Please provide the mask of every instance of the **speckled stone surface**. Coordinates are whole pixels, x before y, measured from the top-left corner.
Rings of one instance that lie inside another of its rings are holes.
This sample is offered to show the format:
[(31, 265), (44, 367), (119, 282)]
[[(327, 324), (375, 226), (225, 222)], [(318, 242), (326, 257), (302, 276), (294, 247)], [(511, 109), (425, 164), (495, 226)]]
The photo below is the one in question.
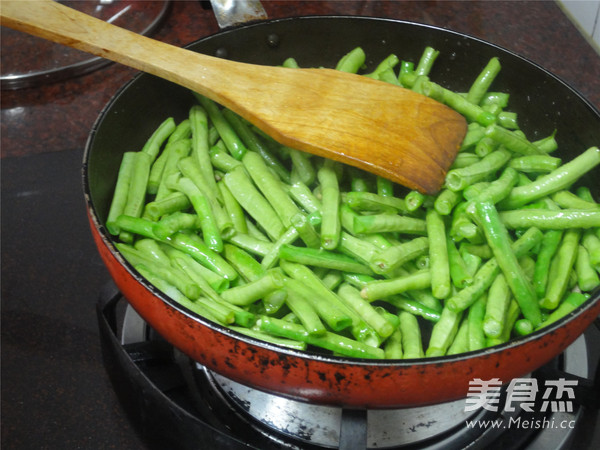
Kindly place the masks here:
[[(141, 449), (145, 447), (127, 420), (116, 398), (102, 364), (94, 306), (100, 289), (109, 277), (95, 250), (85, 215), (80, 173), (82, 152), (90, 129), (103, 107), (120, 87), (135, 74), (134, 70), (113, 64), (85, 76), (41, 87), (1, 92), (2, 203), (2, 324), (2, 426), (1, 445), (3, 449)], [(553, 72), (577, 89), (596, 107), (600, 108), (600, 56), (569, 21), (556, 4), (549, 1), (472, 2), (460, 1), (349, 1), (262, 1), (270, 18), (304, 15), (359, 15), (394, 18), (441, 26), (490, 41), (526, 57)], [(214, 15), (198, 1), (175, 1), (155, 37), (178, 46), (219, 31)]]
[[(600, 57), (596, 50), (586, 41), (575, 26), (570, 23), (557, 4), (550, 1), (427, 1), (335, 1), (325, 2), (263, 1), (269, 18), (291, 17), (299, 15), (358, 15), (393, 18), (434, 25), (465, 33), (494, 43), (528, 58), (554, 73), (581, 92), (593, 104), (600, 108)], [(1, 156), (17, 156), (32, 153), (83, 148), (89, 131), (101, 110), (118, 88), (136, 73), (133, 69), (113, 64), (86, 76), (42, 87), (2, 92), (1, 131)], [(174, 1), (163, 25), (154, 37), (176, 45), (183, 45), (218, 31), (217, 23), (211, 11), (202, 7), (198, 1)]]

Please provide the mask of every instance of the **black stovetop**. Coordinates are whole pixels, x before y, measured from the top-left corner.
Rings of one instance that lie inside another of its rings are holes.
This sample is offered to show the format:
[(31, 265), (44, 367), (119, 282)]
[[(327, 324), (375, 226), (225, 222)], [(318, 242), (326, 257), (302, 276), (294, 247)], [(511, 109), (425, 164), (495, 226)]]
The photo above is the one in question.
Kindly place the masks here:
[(2, 306), (1, 315), (2, 349), (1, 388), (2, 449), (141, 449), (145, 448), (125, 417), (102, 364), (95, 305), (100, 288), (110, 278), (94, 246), (86, 217), (80, 173), (82, 150), (51, 153), (2, 160), (2, 243)]

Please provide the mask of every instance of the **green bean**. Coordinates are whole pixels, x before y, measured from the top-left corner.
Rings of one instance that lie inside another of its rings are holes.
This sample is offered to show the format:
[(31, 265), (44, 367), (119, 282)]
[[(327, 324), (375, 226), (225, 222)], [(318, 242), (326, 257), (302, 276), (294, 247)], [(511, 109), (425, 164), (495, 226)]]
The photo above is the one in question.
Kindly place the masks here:
[(520, 314), (520, 309), (518, 303), (513, 299), (510, 303), (504, 327), (500, 336), (498, 337), (488, 337), (485, 345), (489, 347), (502, 344), (508, 341), (515, 324)]
[(307, 347), (307, 343), (290, 339), (276, 337), (262, 331), (254, 329), (237, 326), (229, 326), (230, 329), (239, 333), (246, 336), (262, 341), (277, 345), (294, 350), (305, 351)]
[(468, 246), (472, 244), (462, 243), (459, 247), (459, 252), (464, 262), (467, 272), (471, 278), (471, 282), (475, 274), (481, 265), (482, 261), (481, 257), (468, 251)]
[(446, 237), (447, 243), (447, 248), (449, 267), (450, 278), (453, 284), (456, 288), (461, 289), (467, 286), (473, 282), (472, 274), (470, 273), (464, 260), (452, 239), (448, 236)]
[(466, 167), (458, 169), (453, 169), (447, 172), (446, 183), (447, 188), (453, 191), (463, 191), (467, 186), (479, 181), (481, 181), (492, 175), (503, 167), (510, 158), (510, 153), (504, 149), (499, 149), (483, 158), (478, 162)]
[(428, 46), (423, 52), (415, 69), (415, 74), (419, 76), (422, 75), (428, 75), (432, 68), (435, 61), (439, 55), (439, 51), (433, 48)]
[(495, 115), (484, 110), (480, 107), (468, 101), (466, 98), (459, 94), (442, 87), (435, 83), (428, 81), (423, 81), (423, 94), (443, 103), (465, 116), (468, 121), (472, 122), (476, 122), (483, 126), (487, 126), (494, 123), (495, 119)]
[(211, 161), (209, 151), (208, 124), (207, 112), (200, 105), (194, 105), (190, 110), (189, 117), (192, 133), (192, 156), (208, 188), (212, 192), (218, 193), (213, 168)]
[(530, 321), (526, 319), (520, 319), (515, 322), (513, 329), (515, 334), (519, 336), (524, 336), (529, 334), (533, 332), (534, 328)]
[(394, 195), (394, 183), (388, 179), (377, 175), (376, 180), (377, 190), (377, 194), (383, 197), (395, 198)]
[(184, 139), (189, 139), (192, 134), (192, 129), (191, 124), (189, 118), (187, 118), (178, 123), (176, 127), (167, 140), (167, 144), (168, 144)]
[(293, 244), (299, 237), (299, 233), (295, 227), (291, 226), (274, 242), (272, 248), (263, 258), (261, 262), (261, 266), (266, 269), (273, 268), (279, 260), (279, 255), (281, 247), (285, 245)]
[(377, 280), (366, 284), (361, 291), (363, 298), (373, 301), (411, 290), (430, 288), (432, 275), (430, 269), (424, 269), (411, 274), (388, 280)]
[(273, 239), (278, 239), (285, 231), (285, 227), (268, 201), (260, 193), (254, 186), (242, 166), (226, 174), (224, 178), (224, 182), (232, 194), (243, 208), (267, 233)]
[(454, 161), (449, 169), (456, 169), (469, 166), (481, 160), (481, 157), (476, 154), (468, 152), (459, 152), (456, 156)]
[[(140, 217), (144, 209), (145, 201), (146, 197), (147, 183), (149, 175), (151, 160), (149, 154), (142, 152), (137, 152), (134, 157), (131, 169), (131, 177), (128, 189), (127, 199), (123, 209), (122, 214), (134, 217)], [(122, 232), (119, 235), (120, 239), (125, 242), (129, 241), (132, 239)]]
[(544, 234), (536, 260), (536, 265), (534, 270), (533, 283), (538, 298), (542, 298), (545, 294), (548, 281), (549, 272), (551, 261), (559, 246), (563, 235), (563, 230), (547, 230)]
[[(370, 188), (369, 184), (367, 180), (362, 173), (358, 174), (355, 173), (352, 177), (351, 182), (351, 192), (369, 192)], [(357, 170), (353, 170), (353, 172), (360, 172)]]
[(246, 147), (234, 130), (230, 123), (226, 120), (217, 104), (206, 97), (195, 94), (196, 98), (203, 107), (224, 143), (230, 154), (236, 159), (241, 160), (244, 155), (247, 151)]
[(452, 219), (450, 227), (450, 235), (455, 241), (459, 242), (465, 239), (472, 241), (481, 241), (481, 234), (479, 228), (475, 225), (466, 211), (468, 206), (468, 202), (462, 202), (455, 207), (452, 215)]
[(468, 351), (473, 351), (481, 349), (486, 346), (486, 339), (483, 326), (488, 298), (488, 296), (484, 294), (470, 307), (467, 314), (468, 328)]
[(593, 196), (590, 190), (587, 186), (578, 186), (576, 190), (576, 195), (580, 198), (586, 201), (594, 203), (597, 203), (593, 197)]
[(399, 327), (394, 330), (394, 331), (390, 337), (384, 342), (384, 351), (386, 359), (403, 359), (402, 338), (402, 333)]
[(389, 274), (409, 261), (413, 260), (419, 256), (428, 252), (429, 246), (428, 238), (424, 237), (419, 237), (400, 244), (394, 245), (379, 252), (376, 252), (370, 260), (370, 266), (377, 274)]
[(236, 233), (226, 238), (226, 240), (247, 251), (253, 254), (263, 257), (273, 250), (274, 245), (271, 241), (259, 239), (249, 234)]
[(214, 214), (207, 198), (196, 186), (189, 178), (181, 177), (178, 183), (179, 189), (187, 195), (192, 205), (198, 216), (198, 220), (202, 231), (203, 239), (209, 248), (219, 253), (223, 250), (223, 242)]
[(285, 148), (289, 152), (292, 162), (292, 174), (289, 182), (294, 182), (293, 177), (296, 177), (300, 181), (308, 185), (312, 185), (316, 178), (316, 172), (314, 167), (308, 154), (291, 148)]
[(499, 144), (492, 139), (486, 136), (485, 136), (480, 140), (479, 140), (475, 146), (474, 152), (478, 157), (482, 158), (495, 151), (499, 148)]
[(600, 279), (597, 272), (592, 264), (591, 265), (589, 254), (583, 245), (579, 245), (576, 262), (575, 263), (575, 269), (578, 279), (578, 285), (581, 290), (585, 292), (591, 291), (600, 285)]
[(445, 299), (451, 292), (451, 283), (446, 234), (444, 221), (434, 208), (427, 211), (426, 217), (427, 231), (429, 246), (429, 255), (431, 279), (431, 287), (434, 297), (441, 299)]
[(279, 250), (279, 257), (284, 260), (306, 265), (338, 270), (354, 273), (365, 274), (373, 274), (370, 268), (345, 255), (324, 250), (300, 247), (288, 245), (283, 245)]
[(335, 163), (331, 160), (326, 160), (323, 166), (318, 170), (317, 175), (322, 187), (322, 199), (323, 203), (322, 208), (321, 241), (321, 245), (326, 249), (334, 249), (338, 246), (340, 239), (341, 226), (339, 213), (340, 203), (340, 194), (338, 180), (334, 168)]
[(425, 200), (425, 195), (416, 190), (412, 190), (407, 194), (405, 198), (405, 202), (406, 208), (408, 212), (412, 212), (416, 211), (424, 204)]
[(435, 210), (441, 215), (449, 215), (452, 211), (455, 206), (462, 200), (462, 196), (458, 193), (448, 189), (443, 189), (437, 196), (434, 205)]
[(191, 311), (205, 318), (224, 325), (233, 323), (234, 319), (232, 312), (226, 316), (222, 316), (216, 311), (202, 303), (195, 302), (190, 300), (173, 285), (159, 277), (143, 265), (139, 264), (136, 268), (146, 279), (164, 293), (177, 302)]
[(263, 316), (260, 320), (260, 329), (268, 333), (300, 341), (335, 352), (341, 355), (359, 358), (382, 359), (385, 355), (383, 350), (331, 332), (327, 332), (322, 336), (313, 336), (301, 325), (296, 324), (271, 317)]
[[(260, 155), (264, 164), (270, 168), (280, 179), (286, 182), (290, 182), (290, 175), (288, 171), (276, 157), (272, 153), (265, 143), (251, 129), (244, 120), (230, 110), (226, 109), (223, 113), (227, 120), (248, 149)], [(244, 160), (246, 153), (237, 159)]]
[[(155, 223), (149, 220), (142, 218), (132, 216), (124, 215), (124, 214), (117, 217), (116, 224), (117, 227), (121, 230), (121, 234), (125, 232), (127, 233), (134, 234), (148, 238), (157, 239), (157, 238), (154, 234), (153, 228)], [(133, 239), (131, 239), (130, 244)]]
[(324, 285), (329, 289), (333, 291), (343, 282), (343, 273), (339, 271), (335, 270), (328, 270), (325, 274), (320, 277)]
[(496, 105), (500, 107), (500, 108), (504, 108), (508, 106), (510, 95), (504, 92), (486, 92), (480, 102), (483, 105)]
[(207, 283), (214, 292), (219, 293), (229, 288), (230, 281), (222, 276), (198, 263), (194, 258), (183, 252), (174, 248), (166, 248), (166, 252), (171, 260), (171, 264), (174, 265), (182, 270), (202, 289), (204, 294), (210, 297), (211, 292), (206, 286), (203, 280)]
[(354, 221), (354, 229), (356, 233), (361, 234), (363, 233), (368, 234), (386, 232), (395, 232), (407, 234), (426, 235), (426, 227), (425, 220), (401, 215), (383, 214), (372, 214), (374, 215), (357, 216)]
[(586, 200), (571, 192), (566, 190), (562, 190), (555, 193), (551, 196), (552, 200), (559, 206), (566, 209), (568, 208), (575, 209), (595, 210), (600, 211), (600, 205), (593, 201)]
[(144, 255), (149, 257), (158, 263), (165, 265), (170, 265), (170, 259), (158, 242), (153, 239), (147, 238), (137, 239), (133, 246), (134, 248)]
[(469, 350), (469, 323), (466, 317), (460, 323), (456, 334), (452, 342), (447, 351), (446, 355), (453, 355), (468, 352)]
[(562, 161), (560, 158), (550, 156), (545, 154), (543, 155), (530, 155), (513, 158), (508, 164), (508, 166), (522, 172), (531, 173), (541, 173), (550, 172), (559, 167)]
[(223, 143), (223, 141), (219, 141), (215, 146), (211, 147), (209, 154), (211, 163), (215, 168), (220, 170), (226, 173), (241, 165), (242, 165), (241, 161), (235, 158), (228, 154)]
[(297, 292), (292, 289), (287, 289), (287, 296), (285, 302), (301, 323), (310, 335), (323, 335), (326, 333), (326, 329), (322, 323), (317, 313), (308, 301)]
[(573, 184), (576, 180), (600, 163), (600, 149), (597, 147), (591, 147), (570, 161), (562, 165), (548, 174), (542, 176), (534, 181), (523, 186), (519, 186), (514, 188), (506, 199), (500, 203), (501, 208), (506, 209), (515, 209), (551, 194), (567, 188)]
[(231, 288), (221, 293), (221, 297), (225, 300), (235, 305), (242, 306), (246, 306), (260, 299), (276, 290), (280, 289), (284, 287), (284, 280), (283, 276), (279, 270), (268, 270), (264, 275), (243, 285)]
[(287, 58), (283, 61), (282, 66), (288, 68), (299, 68), (299, 66), (295, 58), (291, 57), (290, 57), (288, 58)]
[(155, 201), (159, 201), (174, 192), (175, 189), (170, 185), (173, 178), (177, 176), (180, 172), (178, 165), (180, 160), (187, 157), (191, 149), (191, 142), (188, 140), (181, 140), (168, 145), (165, 150), (167, 157), (161, 178), (158, 185), (155, 197)]
[(191, 205), (189, 199), (182, 192), (175, 192), (168, 195), (160, 200), (147, 203), (145, 207), (144, 216), (146, 216), (152, 220), (158, 220), (161, 216), (188, 209)]
[(498, 57), (492, 57), (473, 83), (468, 91), (466, 99), (473, 104), (480, 104), (484, 96), (487, 92), (492, 83), (500, 71), (501, 67)]
[(591, 264), (595, 266), (600, 266), (600, 235), (594, 234), (594, 230), (587, 230), (583, 232), (582, 243), (588, 252)]
[(517, 114), (514, 112), (504, 111), (500, 111), (497, 115), (497, 121), (498, 125), (503, 127), (507, 129), (515, 130), (519, 129), (517, 118)]
[(512, 152), (523, 155), (541, 155), (543, 152), (537, 147), (518, 133), (506, 129), (498, 125), (489, 125), (486, 130), (485, 135)]
[[(509, 195), (510, 192), (517, 182), (518, 178), (517, 172), (513, 169), (507, 166), (498, 179), (492, 182), (479, 193), (476, 197), (472, 199), (474, 202), (489, 201), (495, 204), (499, 202)], [(470, 212), (471, 204), (467, 205), (467, 211)]]
[(122, 157), (117, 178), (115, 189), (106, 221), (106, 226), (109, 232), (113, 235), (117, 235), (121, 232), (116, 223), (117, 217), (123, 214), (124, 209), (127, 202), (127, 198), (129, 194), (129, 188), (133, 174), (132, 169), (137, 156), (136, 152), (125, 152)]
[(233, 230), (238, 233), (247, 233), (248, 229), (243, 210), (235, 198), (231, 193), (223, 181), (218, 181), (217, 186), (221, 195), (226, 213), (227, 213), (233, 226)]
[(198, 285), (194, 282), (182, 271), (154, 258), (146, 253), (144, 253), (127, 244), (117, 243), (116, 247), (123, 255), (128, 262), (134, 266), (142, 265), (158, 277), (173, 285), (188, 298), (195, 300), (200, 297), (201, 291)]
[(417, 319), (412, 314), (402, 311), (399, 314), (400, 321), (399, 326), (402, 336), (403, 359), (415, 359), (424, 357), (421, 333)]
[(415, 300), (401, 296), (389, 296), (384, 299), (384, 301), (403, 311), (408, 312), (415, 316), (419, 316), (434, 323), (440, 320), (440, 312), (425, 305), (416, 300)]
[(231, 281), (236, 279), (238, 275), (236, 271), (216, 252), (209, 248), (198, 235), (188, 233), (178, 232), (169, 238), (165, 239), (164, 242), (189, 255), (201, 264), (225, 278)]
[(370, 303), (362, 298), (359, 291), (350, 285), (348, 284), (342, 284), (337, 291), (340, 299), (350, 308), (363, 318), (367, 324), (371, 326), (379, 335), (383, 339), (385, 339), (393, 333), (394, 328), (384, 317), (380, 315)]
[(297, 207), (286, 192), (281, 188), (281, 183), (268, 168), (261, 156), (257, 153), (251, 151), (246, 153), (242, 160), (245, 167), (259, 189), (278, 215), (281, 221), (286, 228), (291, 226), (291, 219), (300, 212)]
[(352, 73), (357, 73), (361, 68), (365, 62), (366, 57), (365, 53), (362, 48), (356, 47), (341, 58), (335, 66), (335, 70)]
[[(451, 296), (446, 302), (446, 307), (456, 312), (465, 310), (475, 302), (479, 297), (485, 293), (500, 272), (500, 267), (495, 257), (490, 259), (484, 264), (479, 269), (473, 277), (473, 283)], [(534, 247), (539, 244), (542, 238), (542, 232), (535, 228), (530, 228), (516, 241), (511, 246), (512, 253), (518, 258), (525, 254)]]
[(257, 279), (264, 275), (266, 271), (252, 255), (243, 249), (235, 245), (229, 244), (225, 244), (224, 247), (223, 255), (232, 267), (247, 281), (252, 281)]
[(161, 123), (148, 140), (144, 145), (141, 152), (146, 153), (150, 158), (150, 164), (155, 160), (157, 156), (160, 151), (160, 148), (166, 139), (172, 134), (176, 127), (176, 123), (172, 117), (169, 117)]
[(342, 201), (354, 210), (359, 211), (394, 213), (408, 211), (404, 200), (400, 198), (388, 196), (367, 192), (363, 192), (349, 191), (343, 197)]
[(585, 294), (576, 292), (570, 292), (566, 297), (554, 311), (535, 329), (541, 329), (549, 325), (566, 316), (586, 301), (590, 297), (589, 294)]
[(521, 210), (502, 211), (499, 215), (501, 221), (507, 228), (512, 229), (527, 228), (533, 226), (542, 229), (552, 229), (583, 228), (600, 227), (600, 210), (591, 210), (565, 209), (556, 211), (552, 211), (544, 209), (525, 209)]
[(501, 335), (505, 325), (510, 304), (512, 297), (511, 291), (504, 275), (500, 273), (495, 279), (491, 285), (487, 297), (487, 301), (483, 323), (483, 330), (486, 336), (492, 338), (496, 338)]
[[(544, 308), (549, 309), (556, 309), (567, 289), (571, 273), (575, 263), (577, 255), (577, 250), (582, 232), (578, 229), (567, 229), (564, 233), (561, 243), (551, 263), (549, 273), (548, 284), (545, 295), (540, 301), (540, 305)], [(534, 328), (540, 324), (534, 322)]]
[(147, 186), (147, 193), (152, 195), (156, 195), (162, 178), (163, 178), (164, 169), (169, 156), (171, 145), (168, 143), (165, 148), (158, 156), (151, 165)]
[(399, 58), (394, 54), (390, 54), (380, 62), (374, 70), (370, 73), (363, 75), (371, 78), (378, 79), (381, 73), (393, 68), (399, 64), (400, 62)]
[(512, 250), (508, 232), (501, 219), (494, 205), (488, 201), (475, 203), (475, 216), (483, 228), (487, 241), (493, 252), (496, 260), (500, 268), (505, 275), (508, 283), (516, 299), (525, 318), (531, 321), (535, 327), (541, 322), (541, 313), (538, 304), (538, 300), (535, 291), (527, 278), (518, 262), (518, 258)]
[(292, 198), (297, 203), (309, 213), (321, 212), (322, 208), (322, 204), (321, 203), (305, 184), (299, 181), (295, 181), (295, 182), (288, 186), (287, 187), (289, 193)]
[(462, 312), (456, 313), (445, 307), (444, 308), (441, 313), (440, 320), (434, 324), (428, 346), (425, 355), (431, 357), (442, 356), (446, 354), (449, 347), (453, 341), (457, 333), (462, 317)]
[(334, 292), (325, 287), (321, 281), (309, 269), (304, 266), (288, 262), (282, 262), (280, 267), (293, 279), (285, 282), (289, 289), (293, 289), (303, 294), (304, 298), (309, 301), (323, 320), (335, 331), (339, 331), (346, 328), (352, 324), (352, 319), (341, 306), (341, 302)]
[(164, 239), (179, 231), (186, 230), (196, 229), (200, 227), (199, 219), (197, 215), (178, 211), (171, 214), (164, 216), (157, 222), (153, 225), (153, 232), (156, 237), (160, 239)]
[[(476, 122), (470, 122), (467, 127), (467, 131), (461, 145), (459, 155), (466, 151), (470, 150), (478, 144), (485, 136), (485, 127)], [(476, 155), (470, 154), (474, 156)]]

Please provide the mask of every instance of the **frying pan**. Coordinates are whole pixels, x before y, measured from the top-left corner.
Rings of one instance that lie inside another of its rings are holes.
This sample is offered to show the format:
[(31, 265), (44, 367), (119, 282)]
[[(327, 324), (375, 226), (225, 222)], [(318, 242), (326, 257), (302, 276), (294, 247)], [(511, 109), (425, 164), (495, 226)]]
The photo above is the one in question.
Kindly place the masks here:
[[(542, 330), (499, 346), (459, 355), (415, 360), (360, 360), (291, 350), (244, 336), (205, 319), (182, 307), (148, 283), (119, 254), (105, 224), (122, 154), (126, 151), (139, 150), (147, 138), (166, 117), (172, 116), (178, 121), (185, 119), (194, 100), (186, 89), (142, 73), (121, 89), (105, 108), (92, 129), (85, 151), (83, 171), (84, 191), (92, 234), (100, 254), (117, 286), (135, 309), (160, 335), (194, 360), (223, 375), (248, 386), (302, 401), (359, 408), (393, 408), (439, 403), (466, 397), (470, 380), (499, 378), (504, 382), (529, 373), (558, 355), (583, 332), (600, 313), (600, 292), (595, 292), (590, 299), (567, 317)], [(465, 91), (492, 56), (499, 56), (503, 69), (492, 90), (511, 92), (510, 109), (519, 114), (521, 128), (532, 141), (547, 136), (557, 129), (558, 154), (566, 161), (600, 141), (600, 113), (576, 92), (544, 69), (504, 49), (471, 37), (435, 27), (394, 20), (358, 17), (322, 16), (274, 20), (227, 30), (189, 45), (192, 50), (245, 62), (276, 65), (292, 55), (302, 67), (332, 66), (345, 53), (359, 45), (366, 51), (368, 70), (391, 53), (416, 62), (428, 44), (440, 51), (431, 79), (455, 91)], [(599, 194), (599, 184), (589, 176), (583, 182)]]

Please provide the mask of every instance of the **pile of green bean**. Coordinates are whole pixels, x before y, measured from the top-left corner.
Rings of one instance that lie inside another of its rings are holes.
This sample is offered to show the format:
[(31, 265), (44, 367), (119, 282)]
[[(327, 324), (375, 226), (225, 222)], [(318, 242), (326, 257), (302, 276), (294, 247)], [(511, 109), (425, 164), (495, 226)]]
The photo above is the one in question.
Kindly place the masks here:
[[(600, 209), (589, 189), (576, 182), (600, 163), (600, 148), (591, 147), (567, 163), (550, 154), (558, 148), (554, 135), (532, 142), (520, 131), (516, 114), (507, 110), (509, 94), (489, 90), (501, 67), (498, 59), (493, 57), (465, 93), (455, 93), (431, 81), (429, 75), (439, 52), (428, 47), (416, 63), (390, 55), (367, 76), (420, 92), (450, 106), (468, 119), (468, 132), (440, 193), (430, 197), (351, 167), (282, 146), (232, 112), (201, 96), (181, 123), (167, 117), (140, 151), (124, 153), (106, 225), (123, 257), (162, 292), (197, 314), (246, 335), (292, 348), (360, 358), (417, 358), (461, 353), (495, 345), (539, 329), (576, 309), (600, 283)], [(358, 47), (340, 59), (336, 69), (357, 73), (364, 67), (365, 53)], [(298, 67), (293, 58), (283, 62), (284, 67)]]

